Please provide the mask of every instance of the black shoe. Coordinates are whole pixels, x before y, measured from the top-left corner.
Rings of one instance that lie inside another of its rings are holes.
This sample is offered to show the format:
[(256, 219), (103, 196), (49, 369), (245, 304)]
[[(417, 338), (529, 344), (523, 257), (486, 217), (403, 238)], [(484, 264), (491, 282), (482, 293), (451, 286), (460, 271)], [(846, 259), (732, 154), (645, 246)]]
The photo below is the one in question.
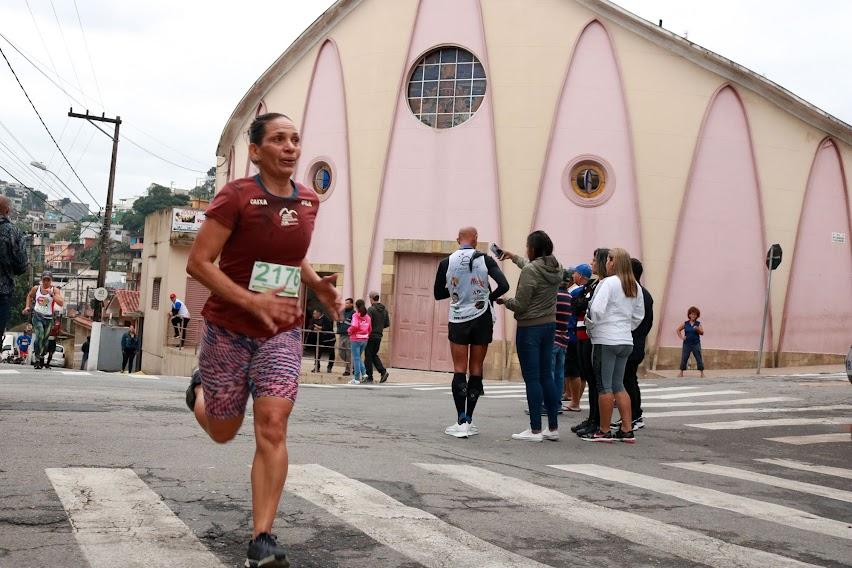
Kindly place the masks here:
[(201, 384), (201, 378), (199, 369), (195, 369), (192, 374), (191, 380), (189, 385), (186, 391), (186, 403), (189, 409), (194, 412), (194, 408), (196, 401), (196, 397), (195, 388)]
[(591, 434), (599, 430), (598, 424), (590, 423), (585, 427), (577, 431), (576, 434), (581, 437)]
[(614, 439), (610, 432), (603, 432), (597, 429), (592, 432), (588, 432), (580, 437), (584, 441), (603, 443), (612, 443)]
[(581, 430), (586, 428), (589, 424), (589, 423), (588, 419), (587, 419), (571, 427), (571, 432), (576, 433)]
[(273, 535), (269, 533), (262, 533), (248, 543), (247, 558), (244, 564), (245, 568), (289, 568), (290, 564), (286, 557), (286, 553), (284, 549), (277, 544), (277, 538)]
[(387, 380), (389, 376), (389, 375), (388, 371), (384, 371), (381, 376), (380, 383), (385, 383)]
[(361, 384), (370, 384), (374, 383), (374, 380), (372, 378), (369, 378), (362, 380)]
[(635, 435), (633, 431), (625, 432), (619, 429), (613, 437), (615, 441), (618, 441), (626, 443), (634, 444), (636, 441)]
[(350, 371), (343, 371), (345, 372), (341, 375), (344, 376), (349, 376), (351, 375)]

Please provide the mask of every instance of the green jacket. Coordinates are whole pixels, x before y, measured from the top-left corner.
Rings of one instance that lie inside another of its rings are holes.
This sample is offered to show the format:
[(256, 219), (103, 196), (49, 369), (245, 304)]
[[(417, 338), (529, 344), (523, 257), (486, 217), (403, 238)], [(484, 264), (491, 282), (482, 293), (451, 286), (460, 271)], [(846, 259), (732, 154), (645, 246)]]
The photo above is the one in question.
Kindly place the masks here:
[(505, 307), (514, 312), (518, 327), (532, 326), (556, 321), (556, 313), (557, 291), (563, 275), (563, 268), (559, 262), (553, 255), (538, 258), (531, 262), (519, 256), (515, 256), (514, 263), (522, 269), (514, 298), (510, 298), (505, 301)]

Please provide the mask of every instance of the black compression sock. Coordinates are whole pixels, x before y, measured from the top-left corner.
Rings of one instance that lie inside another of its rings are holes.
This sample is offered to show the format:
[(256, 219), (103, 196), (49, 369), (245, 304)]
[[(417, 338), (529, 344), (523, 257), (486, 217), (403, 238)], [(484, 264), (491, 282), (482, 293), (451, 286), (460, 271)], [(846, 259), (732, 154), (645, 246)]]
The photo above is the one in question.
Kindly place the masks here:
[(452, 392), (458, 418), (459, 424), (464, 420), (466, 399), (468, 391), (466, 373), (454, 373), (452, 383)]
[(471, 375), (468, 382), (467, 397), (466, 404), (467, 402), (467, 409), (466, 413), (468, 422), (471, 422), (474, 410), (479, 397), (484, 394), (483, 377)]

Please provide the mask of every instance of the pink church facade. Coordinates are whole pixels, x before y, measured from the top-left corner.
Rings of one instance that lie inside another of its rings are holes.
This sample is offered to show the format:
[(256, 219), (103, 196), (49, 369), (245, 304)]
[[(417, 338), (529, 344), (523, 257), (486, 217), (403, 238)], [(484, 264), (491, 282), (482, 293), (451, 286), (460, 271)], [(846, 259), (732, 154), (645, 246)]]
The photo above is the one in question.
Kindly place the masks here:
[[(492, 242), (519, 253), (530, 230), (543, 229), (553, 237), (556, 255), (565, 267), (588, 261), (596, 247), (622, 247), (644, 262), (643, 283), (655, 297), (655, 325), (648, 342), (647, 367), (671, 368), (680, 356), (675, 330), (692, 304), (700, 307), (707, 332), (702, 342), (708, 367), (747, 367), (756, 363), (767, 275), (764, 258), (768, 245), (781, 243), (785, 257), (774, 277), (766, 339), (769, 365), (840, 362), (852, 342), (852, 257), (848, 168), (852, 160), (852, 128), (751, 72), (605, 2), (489, 2), (482, 0), (339, 0), (301, 36), (250, 89), (227, 122), (219, 144), (218, 187), (249, 169), (245, 131), (258, 111), (284, 112), (303, 130), (303, 152), (295, 178), (320, 192), (322, 202), (309, 258), (320, 271), (338, 273), (343, 293), (357, 298), (378, 290), (394, 318), (384, 348), (393, 366), (447, 371), (446, 306), (430, 299), (436, 263), (454, 249), (458, 227), (476, 225), (483, 247)], [(513, 320), (499, 311), (487, 374), (514, 377)], [(517, 282), (518, 270), (504, 262), (510, 284)]]

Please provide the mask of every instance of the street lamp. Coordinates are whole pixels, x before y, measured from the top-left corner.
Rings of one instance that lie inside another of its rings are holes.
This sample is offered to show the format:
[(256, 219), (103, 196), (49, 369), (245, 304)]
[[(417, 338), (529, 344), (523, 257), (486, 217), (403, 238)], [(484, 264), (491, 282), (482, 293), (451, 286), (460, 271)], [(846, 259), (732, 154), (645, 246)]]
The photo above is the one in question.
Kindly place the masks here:
[(70, 194), (74, 194), (70, 188), (59, 176), (49, 169), (43, 163), (36, 161), (31, 161), (30, 165), (36, 168), (44, 171), (52, 175), (68, 190)]

